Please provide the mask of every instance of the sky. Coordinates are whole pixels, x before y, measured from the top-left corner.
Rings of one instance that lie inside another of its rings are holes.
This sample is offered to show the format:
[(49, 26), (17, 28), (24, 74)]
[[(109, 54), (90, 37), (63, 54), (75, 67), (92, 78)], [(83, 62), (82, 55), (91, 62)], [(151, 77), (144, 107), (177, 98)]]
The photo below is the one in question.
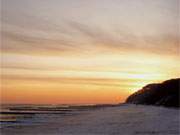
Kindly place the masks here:
[(119, 103), (124, 102), (128, 96), (148, 83), (154, 83), (173, 78), (177, 78), (180, 74), (179, 61), (180, 56), (179, 39), (179, 22), (178, 0), (87, 0), (2, 0), (1, 3), (1, 90), (1, 103), (41, 104), (92, 104)]

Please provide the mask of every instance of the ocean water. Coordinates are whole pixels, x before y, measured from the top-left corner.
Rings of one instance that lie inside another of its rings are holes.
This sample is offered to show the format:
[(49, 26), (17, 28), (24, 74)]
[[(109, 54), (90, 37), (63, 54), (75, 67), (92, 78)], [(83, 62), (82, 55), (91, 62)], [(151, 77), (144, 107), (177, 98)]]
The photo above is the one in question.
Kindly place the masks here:
[(7, 104), (5, 105), (1, 105), (0, 116), (0, 128), (4, 128), (16, 126), (27, 125), (41, 125), (47, 123), (54, 123), (57, 121), (62, 121), (64, 118), (69, 116), (83, 114), (83, 112), (93, 110), (99, 108), (110, 106), (114, 106), (112, 105), (37, 105), (17, 104)]

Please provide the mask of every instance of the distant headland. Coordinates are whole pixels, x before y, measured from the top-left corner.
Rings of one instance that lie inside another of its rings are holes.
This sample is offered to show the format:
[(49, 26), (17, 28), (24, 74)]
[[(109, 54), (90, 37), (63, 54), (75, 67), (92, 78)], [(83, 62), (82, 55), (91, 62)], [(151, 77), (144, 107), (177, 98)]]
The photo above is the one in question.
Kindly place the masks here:
[(127, 98), (126, 103), (140, 104), (149, 105), (165, 106), (168, 107), (180, 107), (179, 99), (180, 95), (180, 78), (175, 78), (177, 79), (173, 79), (165, 81), (161, 83), (157, 83), (149, 84), (144, 87), (131, 95)]

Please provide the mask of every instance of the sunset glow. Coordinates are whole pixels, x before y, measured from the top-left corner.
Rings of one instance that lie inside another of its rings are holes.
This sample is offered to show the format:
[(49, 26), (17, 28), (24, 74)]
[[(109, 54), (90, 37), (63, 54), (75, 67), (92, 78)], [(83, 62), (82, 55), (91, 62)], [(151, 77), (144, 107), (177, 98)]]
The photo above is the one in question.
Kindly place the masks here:
[(1, 103), (57, 104), (82, 104), (117, 103), (123, 102), (130, 94), (149, 83), (158, 82), (169, 79), (179, 77), (180, 73), (179, 60), (179, 55), (180, 51), (178, 39), (179, 39), (178, 28), (178, 0), (159, 0), (155, 1), (135, 0), (131, 1), (125, 0), (119, 0), (115, 1), (105, 0), (102, 1), (94, 0), (85, 1), (81, 0), (29, 0), (4, 0), (2, 3), (2, 26), (1, 77)]

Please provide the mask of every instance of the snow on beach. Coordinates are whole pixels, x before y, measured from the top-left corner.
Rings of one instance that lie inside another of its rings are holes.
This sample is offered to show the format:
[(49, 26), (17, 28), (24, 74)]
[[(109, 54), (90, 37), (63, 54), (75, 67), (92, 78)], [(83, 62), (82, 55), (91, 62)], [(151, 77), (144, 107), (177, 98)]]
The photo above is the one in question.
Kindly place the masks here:
[(81, 111), (67, 115), (54, 114), (50, 115), (51, 114), (45, 115), (39, 114), (35, 117), (41, 116), (41, 119), (43, 119), (43, 122), (30, 123), (23, 124), (20, 123), (16, 125), (8, 126), (1, 126), (1, 134), (4, 135), (153, 135), (178, 135), (180, 126), (179, 123), (180, 119), (179, 118), (179, 109), (150, 106), (137, 105), (125, 104), (120, 106), (112, 107), (103, 107), (103, 108)]

